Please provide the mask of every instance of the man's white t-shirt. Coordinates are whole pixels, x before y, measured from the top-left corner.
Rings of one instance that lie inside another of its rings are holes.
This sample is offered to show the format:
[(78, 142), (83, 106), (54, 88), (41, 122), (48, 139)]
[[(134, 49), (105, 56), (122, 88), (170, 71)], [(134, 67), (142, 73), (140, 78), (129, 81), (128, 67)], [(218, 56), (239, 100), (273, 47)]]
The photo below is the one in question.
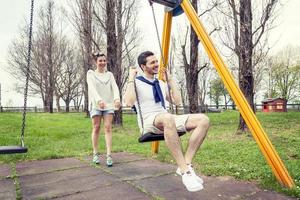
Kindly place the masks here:
[[(135, 79), (137, 91), (137, 96), (139, 100), (140, 106), (139, 110), (139, 108), (136, 100), (135, 105), (137, 112), (138, 118), (138, 123), (140, 130), (142, 130), (142, 126), (139, 112), (141, 108), (141, 110), (143, 123), (144, 122), (150, 117), (154, 115), (156, 115), (160, 113), (167, 113), (167, 110), (162, 106), (162, 102), (157, 102), (156, 104), (155, 99), (153, 94), (153, 90), (152, 88), (153, 86), (138, 79)], [(159, 80), (160, 87), (164, 98), (165, 105), (167, 105), (166, 101), (167, 89), (167, 85), (164, 81)], [(156, 79), (148, 79), (147, 77), (143, 76), (146, 79), (151, 82), (152, 82)]]

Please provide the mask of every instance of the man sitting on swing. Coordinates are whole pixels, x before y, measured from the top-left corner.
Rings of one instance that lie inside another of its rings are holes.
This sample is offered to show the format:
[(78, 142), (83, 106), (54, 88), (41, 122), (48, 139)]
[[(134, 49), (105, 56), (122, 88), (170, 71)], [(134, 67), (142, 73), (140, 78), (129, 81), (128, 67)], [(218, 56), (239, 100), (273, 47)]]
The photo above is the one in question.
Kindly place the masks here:
[[(129, 78), (124, 97), (125, 101), (128, 106), (132, 106), (134, 105), (141, 114), (138, 118), (139, 127), (143, 135), (144, 134), (150, 132), (156, 134), (164, 134), (165, 142), (167, 147), (176, 161), (178, 166), (176, 173), (182, 176), (182, 181), (188, 191), (194, 192), (203, 189), (203, 181), (194, 171), (191, 163), (193, 158), (203, 141), (207, 133), (209, 126), (209, 120), (207, 116), (203, 114), (196, 114), (174, 115), (167, 112), (165, 105), (165, 100), (173, 102), (177, 105), (181, 105), (181, 95), (174, 81), (169, 74), (167, 77), (167, 83), (156, 79), (154, 77), (158, 72), (159, 65), (157, 59), (151, 51), (142, 52), (138, 57), (138, 63), (144, 74), (141, 76), (136, 77), (137, 73), (137, 68), (131, 68), (129, 72)], [(177, 132), (182, 132), (187, 131), (191, 132), (188, 147), (185, 156), (183, 153), (180, 139)], [(169, 95), (168, 89), (170, 89), (171, 98)], [(135, 90), (135, 84), (136, 86), (136, 93)]]

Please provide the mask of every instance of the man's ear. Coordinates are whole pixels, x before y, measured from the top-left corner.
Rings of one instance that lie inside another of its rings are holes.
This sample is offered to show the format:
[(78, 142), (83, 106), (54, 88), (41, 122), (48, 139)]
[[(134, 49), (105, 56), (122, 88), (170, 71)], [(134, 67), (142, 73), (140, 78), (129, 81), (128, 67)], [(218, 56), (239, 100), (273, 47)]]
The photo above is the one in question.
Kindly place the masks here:
[(141, 64), (141, 68), (143, 72), (144, 71), (146, 67), (146, 65)]

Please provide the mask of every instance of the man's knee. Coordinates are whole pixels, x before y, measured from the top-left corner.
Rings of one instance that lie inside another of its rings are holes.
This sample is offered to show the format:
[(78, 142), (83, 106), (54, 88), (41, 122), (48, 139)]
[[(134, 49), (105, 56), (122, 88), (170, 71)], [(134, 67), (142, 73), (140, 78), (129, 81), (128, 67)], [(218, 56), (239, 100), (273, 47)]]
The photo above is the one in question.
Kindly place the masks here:
[(193, 114), (193, 115), (189, 117), (187, 124), (187, 129), (191, 130), (192, 129), (197, 128), (195, 127), (200, 127), (204, 129), (208, 129), (209, 127), (210, 122), (208, 117), (206, 115), (202, 114)]
[(164, 117), (162, 118), (164, 126), (174, 126), (175, 124), (175, 119), (173, 115), (168, 113), (167, 114), (163, 114), (165, 115), (161, 117)]
[(161, 124), (163, 127), (163, 129), (166, 129), (175, 127), (175, 119), (173, 115), (168, 113), (164, 114), (162, 114), (157, 117), (155, 121), (156, 121), (155, 124)]
[(210, 125), (210, 121), (208, 117), (207, 116), (202, 114), (200, 117), (201, 117), (200, 122), (203, 127), (204, 128), (208, 129)]

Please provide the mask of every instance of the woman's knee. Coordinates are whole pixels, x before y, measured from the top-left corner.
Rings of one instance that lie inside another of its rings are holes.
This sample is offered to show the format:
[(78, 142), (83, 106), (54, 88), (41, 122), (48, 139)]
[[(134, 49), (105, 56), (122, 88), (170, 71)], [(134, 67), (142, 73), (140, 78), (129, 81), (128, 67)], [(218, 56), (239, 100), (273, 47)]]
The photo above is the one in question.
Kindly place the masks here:
[(112, 125), (111, 124), (107, 124), (104, 126), (105, 132), (105, 134), (108, 134), (112, 132)]
[(94, 124), (93, 127), (93, 132), (98, 133), (99, 133), (100, 128), (100, 124)]

